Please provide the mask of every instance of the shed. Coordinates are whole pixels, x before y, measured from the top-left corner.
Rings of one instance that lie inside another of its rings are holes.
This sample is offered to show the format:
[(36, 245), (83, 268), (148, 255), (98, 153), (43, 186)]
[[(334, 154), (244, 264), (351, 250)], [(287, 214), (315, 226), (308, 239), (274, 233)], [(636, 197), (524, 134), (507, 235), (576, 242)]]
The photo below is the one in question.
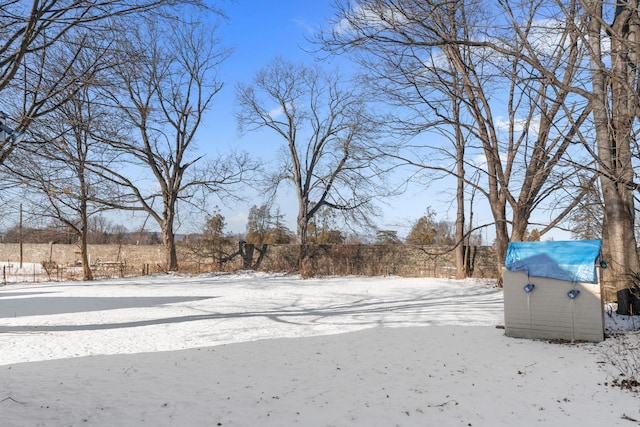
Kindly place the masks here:
[(599, 276), (596, 264), (600, 256), (601, 240), (583, 240), (579, 241), (513, 242), (509, 243), (503, 274), (505, 325), (505, 335), (512, 337), (538, 339), (555, 339), (592, 341), (596, 342), (604, 340), (604, 309)]

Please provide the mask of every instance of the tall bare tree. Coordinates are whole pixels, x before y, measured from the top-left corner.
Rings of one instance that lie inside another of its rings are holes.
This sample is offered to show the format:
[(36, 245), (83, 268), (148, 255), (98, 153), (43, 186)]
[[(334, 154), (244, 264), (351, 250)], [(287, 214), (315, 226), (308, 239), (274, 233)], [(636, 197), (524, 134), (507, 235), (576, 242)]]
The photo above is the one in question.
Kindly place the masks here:
[(634, 189), (639, 187), (633, 182), (635, 176), (632, 163), (632, 150), (637, 130), (637, 119), (640, 112), (640, 74), (638, 67), (640, 60), (640, 41), (638, 37), (640, 30), (640, 15), (637, 1), (606, 2), (599, 0), (585, 0), (580, 3), (583, 7), (583, 19), (576, 22), (584, 23), (584, 27), (576, 27), (577, 34), (584, 34), (590, 60), (592, 90), (586, 95), (592, 103), (597, 149), (595, 156), (597, 160), (604, 205), (603, 251), (609, 262), (609, 267), (604, 273), (605, 283), (619, 293), (619, 308), (621, 312), (628, 313), (629, 302), (622, 291), (631, 287), (640, 270), (635, 233)]
[(38, 138), (49, 142), (35, 147), (27, 145), (19, 148), (17, 152), (6, 161), (6, 166), (10, 168), (14, 176), (22, 177), (22, 184), (29, 196), (29, 204), (34, 216), (51, 218), (56, 223), (63, 224), (77, 239), (83, 272), (83, 280), (93, 280), (87, 244), (90, 231), (90, 220), (108, 208), (98, 202), (98, 195), (107, 193), (107, 183), (95, 170), (95, 165), (100, 164), (102, 168), (109, 163), (108, 154), (93, 137), (90, 126), (99, 126), (108, 120), (90, 100), (90, 89), (86, 87), (75, 92), (72, 99), (47, 116), (48, 120), (41, 119), (31, 133)]
[[(106, 169), (102, 173), (120, 187), (120, 193), (114, 194), (109, 204), (120, 209), (143, 211), (159, 225), (166, 252), (166, 268), (175, 271), (178, 267), (175, 237), (179, 201), (188, 202), (198, 189), (206, 188), (221, 192), (226, 187), (242, 181), (244, 174), (251, 163), (245, 154), (233, 154), (206, 163), (196, 147), (197, 134), (205, 113), (210, 110), (213, 98), (222, 89), (222, 83), (216, 77), (217, 71), (230, 52), (223, 48), (215, 37), (215, 29), (200, 22), (171, 19), (167, 21), (141, 21), (117, 38), (117, 51), (121, 56), (116, 59), (112, 79), (112, 85), (107, 95), (118, 112), (118, 121), (121, 128), (121, 138), (109, 140), (111, 147), (122, 155), (121, 160), (129, 166), (118, 170)], [(151, 177), (146, 183), (137, 178), (141, 173)]]
[(237, 91), (240, 108), (237, 117), (241, 130), (269, 129), (285, 141), (285, 154), (282, 159), (283, 163), (272, 179), (274, 193), (282, 182), (290, 183), (295, 190), (298, 204), (297, 221), (297, 239), (302, 248), (307, 242), (309, 223), (322, 208), (330, 208), (356, 218), (368, 208), (374, 195), (384, 190), (376, 185), (379, 174), (375, 169), (375, 159), (368, 148), (374, 141), (376, 134), (375, 126), (367, 119), (365, 99), (356, 86), (346, 84), (337, 73), (326, 73), (318, 68), (295, 64), (282, 58), (276, 58), (257, 74), (251, 84), (239, 85)]
[[(572, 137), (588, 116), (588, 108), (578, 105), (571, 107), (577, 97), (567, 87), (550, 84), (556, 81), (573, 81), (580, 59), (579, 38), (556, 18), (541, 25), (538, 2), (517, 3), (522, 6), (515, 15), (509, 2), (488, 3), (477, 1), (399, 1), (367, 0), (355, 4), (347, 1), (340, 4), (333, 31), (321, 35), (323, 47), (332, 52), (352, 52), (370, 75), (377, 93), (383, 93), (396, 105), (410, 106), (411, 110), (398, 117), (397, 122), (422, 132), (431, 131), (449, 135), (453, 150), (448, 150), (441, 144), (425, 144), (427, 151), (418, 157), (405, 156), (406, 160), (426, 169), (451, 174), (487, 197), (494, 220), (497, 256), (500, 272), (509, 239), (522, 240), (532, 214), (560, 185), (553, 175), (571, 145)], [(549, 230), (569, 212), (576, 200), (569, 200), (541, 232)], [(458, 238), (461, 234), (462, 214), (460, 193), (465, 186), (458, 184)], [(450, 157), (452, 166), (432, 161), (438, 153)], [(500, 26), (487, 26), (490, 14), (500, 15)], [(554, 79), (539, 78), (537, 69), (532, 64), (545, 69)], [(540, 40), (553, 34), (553, 43), (545, 46)], [(472, 179), (479, 172), (485, 181), (479, 185)]]
[[(14, 153), (4, 160), (3, 167), (12, 173), (5, 178), (17, 177), (19, 184), (29, 196), (27, 207), (32, 210), (34, 216), (61, 224), (77, 239), (83, 270), (83, 280), (92, 280), (92, 275), (87, 248), (90, 220), (104, 210), (105, 206), (97, 203), (97, 195), (106, 193), (105, 180), (94, 172), (96, 163), (104, 167), (110, 164), (109, 154), (93, 136), (95, 127), (105, 132), (111, 128), (111, 119), (97, 96), (97, 87), (100, 83), (100, 75), (108, 65), (105, 61), (108, 44), (101, 41), (100, 37), (86, 36), (81, 39), (87, 48), (79, 51), (58, 46), (48, 46), (48, 61), (40, 67), (41, 81), (55, 81), (58, 75), (66, 74), (68, 81), (75, 81), (74, 88), (59, 89), (55, 95), (50, 94), (49, 102), (57, 107), (34, 121), (29, 132), (33, 142), (13, 147)], [(63, 39), (70, 41), (66, 34)]]

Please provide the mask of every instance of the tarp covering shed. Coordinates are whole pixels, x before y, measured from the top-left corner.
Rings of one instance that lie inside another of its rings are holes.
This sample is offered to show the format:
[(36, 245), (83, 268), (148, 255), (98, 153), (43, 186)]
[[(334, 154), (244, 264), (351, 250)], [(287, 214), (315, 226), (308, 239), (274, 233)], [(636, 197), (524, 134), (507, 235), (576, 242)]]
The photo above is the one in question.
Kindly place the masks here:
[(523, 271), (529, 276), (545, 277), (554, 279), (570, 281), (596, 283), (598, 279), (595, 264), (600, 255), (601, 245), (601, 240), (583, 240), (579, 241), (518, 242), (509, 242), (505, 265), (508, 271)]
[(513, 337), (544, 339), (556, 339), (598, 341), (604, 340), (604, 312), (598, 273), (596, 263), (600, 255), (601, 242), (597, 240), (583, 241), (521, 242), (510, 242), (503, 272), (505, 318), (505, 335)]

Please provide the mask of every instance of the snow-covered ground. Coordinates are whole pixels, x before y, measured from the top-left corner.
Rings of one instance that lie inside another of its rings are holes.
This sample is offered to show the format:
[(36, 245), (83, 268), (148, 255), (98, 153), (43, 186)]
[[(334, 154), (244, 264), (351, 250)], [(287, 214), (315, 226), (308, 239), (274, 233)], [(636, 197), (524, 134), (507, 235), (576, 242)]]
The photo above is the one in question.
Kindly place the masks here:
[(243, 273), (192, 277), (160, 276), (92, 282), (12, 284), (0, 287), (0, 425), (5, 426), (512, 426), (640, 426), (640, 394), (609, 385), (625, 369), (640, 368), (640, 350), (621, 358), (639, 339), (632, 319), (606, 315), (608, 330), (628, 332), (600, 343), (563, 344), (508, 338), (498, 326), (503, 324), (503, 292), (486, 282), (427, 279), (345, 277), (304, 279), (294, 276)]

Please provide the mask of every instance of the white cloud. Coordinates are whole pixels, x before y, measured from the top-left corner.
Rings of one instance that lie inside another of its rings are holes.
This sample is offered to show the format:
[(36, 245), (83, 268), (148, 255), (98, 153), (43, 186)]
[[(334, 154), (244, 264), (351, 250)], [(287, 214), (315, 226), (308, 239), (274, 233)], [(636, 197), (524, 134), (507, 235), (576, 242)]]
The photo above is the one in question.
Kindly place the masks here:
[[(526, 130), (530, 134), (537, 134), (539, 130), (540, 122), (539, 117), (534, 117), (527, 125), (527, 119), (514, 119), (513, 124), (513, 129), (514, 133), (520, 133)], [(499, 116), (495, 123), (497, 129), (499, 130), (508, 131), (510, 128), (510, 120), (507, 120)]]
[(299, 18), (293, 18), (293, 23), (297, 26), (303, 29), (306, 33), (310, 34), (314, 34), (319, 30), (312, 25), (305, 19)]
[(473, 165), (478, 168), (485, 170), (487, 165), (486, 156), (483, 154), (479, 154), (472, 158), (471, 163)]
[(375, 29), (390, 29), (400, 24), (406, 23), (407, 19), (403, 14), (391, 8), (384, 6), (364, 5), (360, 4), (347, 12), (348, 17), (340, 20), (334, 27), (334, 31), (339, 34), (348, 33), (354, 29), (350, 22), (356, 22), (359, 27), (369, 27)]
[[(268, 114), (271, 119), (275, 120), (284, 115), (285, 113), (284, 108), (280, 105), (268, 110)], [(293, 102), (287, 102), (286, 107), (289, 112), (293, 112), (295, 110)]]
[(282, 107), (277, 107), (270, 110), (269, 110), (268, 114), (270, 118), (275, 120), (276, 119), (284, 114)]

